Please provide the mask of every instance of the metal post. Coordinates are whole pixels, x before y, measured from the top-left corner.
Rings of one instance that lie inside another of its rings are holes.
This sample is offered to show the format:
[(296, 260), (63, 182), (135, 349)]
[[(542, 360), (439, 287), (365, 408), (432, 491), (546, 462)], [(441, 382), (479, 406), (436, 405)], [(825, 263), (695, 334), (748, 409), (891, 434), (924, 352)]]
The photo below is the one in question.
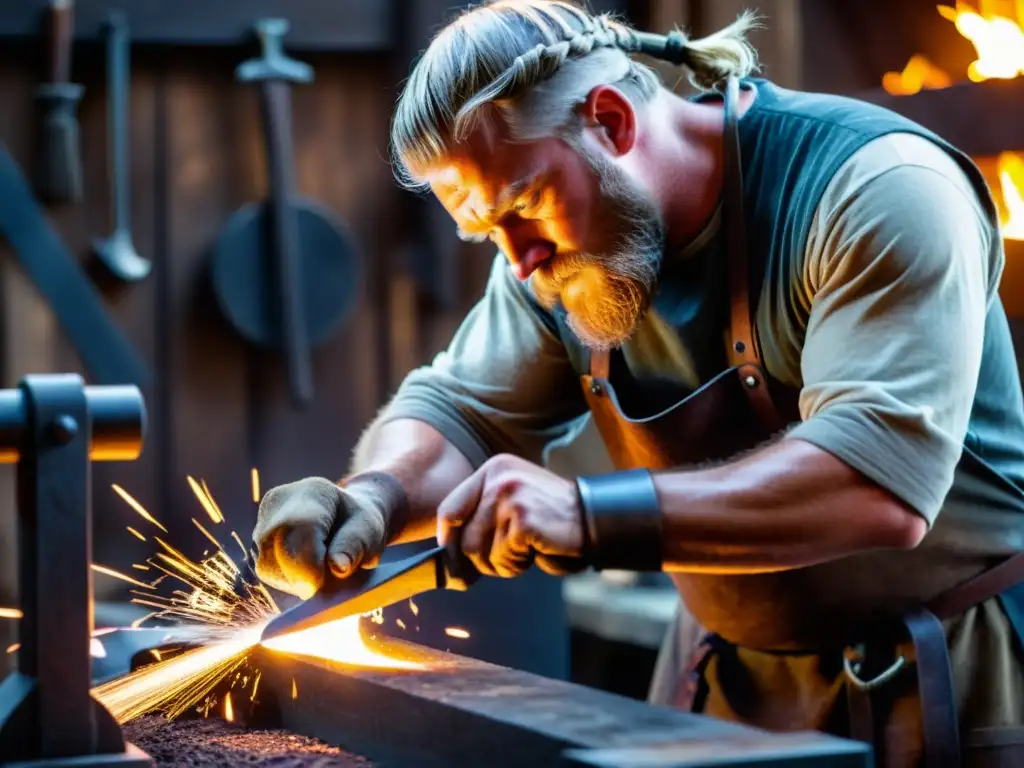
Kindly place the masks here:
[(141, 451), (145, 426), (145, 406), (137, 387), (86, 387), (78, 375), (26, 376), (16, 390), (0, 391), (0, 462), (17, 462), (17, 496), (21, 609), (19, 667), (0, 684), (0, 763), (6, 766), (150, 766), (152, 762), (138, 750), (125, 744), (115, 719), (91, 695), (90, 636), (93, 628), (91, 478), (91, 460), (133, 460)]

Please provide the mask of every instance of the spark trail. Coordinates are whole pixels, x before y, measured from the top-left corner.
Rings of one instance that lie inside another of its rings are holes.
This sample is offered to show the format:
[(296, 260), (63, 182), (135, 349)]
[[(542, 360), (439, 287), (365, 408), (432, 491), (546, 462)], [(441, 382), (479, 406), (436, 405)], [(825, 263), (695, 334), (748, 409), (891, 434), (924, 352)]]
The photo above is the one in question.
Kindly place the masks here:
[[(213, 546), (213, 553), (196, 562), (164, 538), (170, 532), (123, 488), (115, 486), (115, 491), (148, 524), (160, 530), (149, 537), (157, 544), (157, 551), (134, 569), (142, 573), (154, 571), (159, 574), (149, 583), (102, 566), (94, 566), (94, 570), (134, 585), (132, 602), (154, 610), (132, 624), (136, 628), (148, 621), (163, 621), (187, 627), (201, 645), (164, 658), (160, 651), (153, 651), (155, 662), (93, 689), (93, 694), (122, 724), (148, 713), (159, 712), (172, 720), (194, 709), (206, 715), (216, 703), (215, 691), (233, 674), (231, 688), (240, 687), (234, 700), (255, 699), (261, 671), (249, 669), (250, 651), (257, 645), (265, 623), (280, 612), (270, 592), (261, 584), (253, 586), (243, 579), (243, 594), (235, 592), (240, 569), (210, 528), (193, 517), (192, 522)], [(264, 645), (271, 651), (330, 659), (344, 664), (390, 668), (412, 668), (420, 665), (374, 651), (365, 643), (358, 615), (275, 639)], [(214, 527), (226, 520), (206, 485), (189, 477), (189, 485)], [(225, 716), (235, 717), (228, 693), (223, 703)], [(245, 559), (248, 553), (235, 531), (230, 532)], [(178, 587), (163, 595), (157, 588), (166, 582)], [(145, 536), (129, 526), (129, 533), (145, 541)], [(246, 698), (241, 694), (248, 687), (251, 692)]]

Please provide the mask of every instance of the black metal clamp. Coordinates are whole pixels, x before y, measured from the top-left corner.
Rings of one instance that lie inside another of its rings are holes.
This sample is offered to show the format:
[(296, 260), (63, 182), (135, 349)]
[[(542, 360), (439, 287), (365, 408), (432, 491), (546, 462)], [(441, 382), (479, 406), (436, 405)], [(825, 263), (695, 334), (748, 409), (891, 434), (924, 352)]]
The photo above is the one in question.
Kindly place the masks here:
[(0, 764), (9, 768), (34, 766), (130, 767), (153, 766), (151, 758), (125, 741), (117, 721), (91, 694), (90, 636), (93, 631), (91, 461), (131, 461), (141, 454), (147, 416), (142, 396), (137, 386), (86, 386), (77, 374), (26, 376), (16, 389), (0, 390), (0, 463), (17, 463), (17, 500), (21, 610), (18, 668), (0, 683)]

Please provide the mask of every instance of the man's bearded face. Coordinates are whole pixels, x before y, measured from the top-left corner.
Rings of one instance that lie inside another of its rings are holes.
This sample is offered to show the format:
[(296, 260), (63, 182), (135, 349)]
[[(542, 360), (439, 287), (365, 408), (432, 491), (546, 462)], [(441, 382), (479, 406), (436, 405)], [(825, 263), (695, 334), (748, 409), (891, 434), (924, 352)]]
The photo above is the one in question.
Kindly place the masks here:
[(665, 229), (660, 212), (648, 193), (632, 181), (627, 174), (602, 155), (581, 149), (581, 153), (598, 179), (598, 192), (593, 198), (595, 209), (588, 218), (596, 226), (586, 237), (586, 251), (556, 252), (555, 257), (541, 264), (529, 279), (539, 303), (551, 310), (560, 303), (566, 312), (569, 327), (583, 344), (593, 349), (602, 350), (618, 346), (628, 339), (649, 307), (661, 264), (665, 240)]

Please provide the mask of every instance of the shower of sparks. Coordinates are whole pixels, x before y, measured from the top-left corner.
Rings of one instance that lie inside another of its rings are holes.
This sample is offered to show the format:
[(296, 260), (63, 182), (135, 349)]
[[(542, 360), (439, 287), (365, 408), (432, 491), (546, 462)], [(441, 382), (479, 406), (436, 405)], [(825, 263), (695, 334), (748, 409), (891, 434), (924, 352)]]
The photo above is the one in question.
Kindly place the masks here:
[(418, 616), (419, 609), (416, 603), (410, 598), (409, 601), (409, 606), (414, 616)]
[[(236, 717), (238, 704), (251, 681), (250, 701), (255, 701), (261, 671), (247, 671), (250, 651), (258, 644), (264, 625), (281, 611), (264, 585), (237, 579), (241, 570), (222, 545), (212, 529), (193, 518), (192, 523), (213, 546), (197, 562), (159, 536), (151, 537), (158, 549), (142, 564), (133, 564), (138, 570), (156, 570), (160, 574), (148, 584), (104, 566), (92, 565), (93, 570), (133, 584), (132, 602), (154, 610), (131, 623), (136, 629), (152, 619), (188, 627), (197, 646), (175, 654), (171, 648), (150, 650), (155, 662), (93, 689), (93, 694), (122, 724), (148, 713), (160, 712), (171, 720), (193, 710), (208, 716), (217, 704), (218, 687), (232, 677), (231, 690), (240, 687), (233, 702), (227, 692), (222, 704), (225, 719)], [(412, 668), (420, 665), (373, 651), (363, 639), (358, 615), (281, 637), (264, 644), (270, 651), (328, 659), (351, 665), (384, 668)], [(188, 477), (189, 485), (214, 525), (225, 521), (205, 482)], [(141, 517), (167, 533), (166, 529), (124, 490), (114, 486), (116, 491)], [(165, 579), (178, 585), (168, 595), (156, 589)], [(237, 532), (230, 531), (244, 557), (249, 554)], [(94, 655), (105, 652), (94, 636), (92, 648)], [(383, 610), (372, 612), (374, 622), (383, 623)], [(236, 581), (242, 583), (242, 594), (236, 593)], [(298, 694), (293, 680), (292, 697)]]
[(406, 625), (402, 619), (397, 617), (396, 621), (396, 625), (400, 627), (401, 629), (406, 630)]
[(139, 581), (117, 571), (97, 564), (92, 564), (91, 568), (93, 571), (119, 579), (133, 585), (148, 589), (153, 589), (152, 585)]
[(215, 523), (219, 523), (224, 521), (223, 516), (213, 500), (204, 482), (200, 485), (190, 475), (186, 479), (195, 495), (211, 519)]
[(259, 472), (257, 468), (252, 468), (251, 473), (252, 497), (255, 503), (259, 504), (261, 500)]
[(128, 526), (127, 528), (128, 532), (142, 541), (146, 541), (145, 536), (138, 531), (132, 527)]
[(455, 627), (446, 627), (445, 630), (446, 635), (455, 638), (462, 639), (466, 639), (470, 637), (470, 633), (466, 629)]
[(167, 533), (167, 529), (147, 512), (144, 507), (121, 487), (113, 483), (112, 488), (125, 502), (145, 520)]
[(201, 706), (217, 685), (246, 661), (247, 653), (258, 641), (263, 626), (254, 626), (232, 633), (227, 638), (187, 651), (183, 654), (142, 667), (134, 672), (93, 689), (93, 694), (121, 724), (153, 711), (161, 711), (169, 719), (175, 719), (190, 710)]
[(21, 609), (11, 608), (0, 608), (0, 619), (20, 619), (23, 615)]
[(297, 684), (294, 678), (292, 680), (292, 685), (291, 696), (292, 700), (296, 700), (298, 696)]

